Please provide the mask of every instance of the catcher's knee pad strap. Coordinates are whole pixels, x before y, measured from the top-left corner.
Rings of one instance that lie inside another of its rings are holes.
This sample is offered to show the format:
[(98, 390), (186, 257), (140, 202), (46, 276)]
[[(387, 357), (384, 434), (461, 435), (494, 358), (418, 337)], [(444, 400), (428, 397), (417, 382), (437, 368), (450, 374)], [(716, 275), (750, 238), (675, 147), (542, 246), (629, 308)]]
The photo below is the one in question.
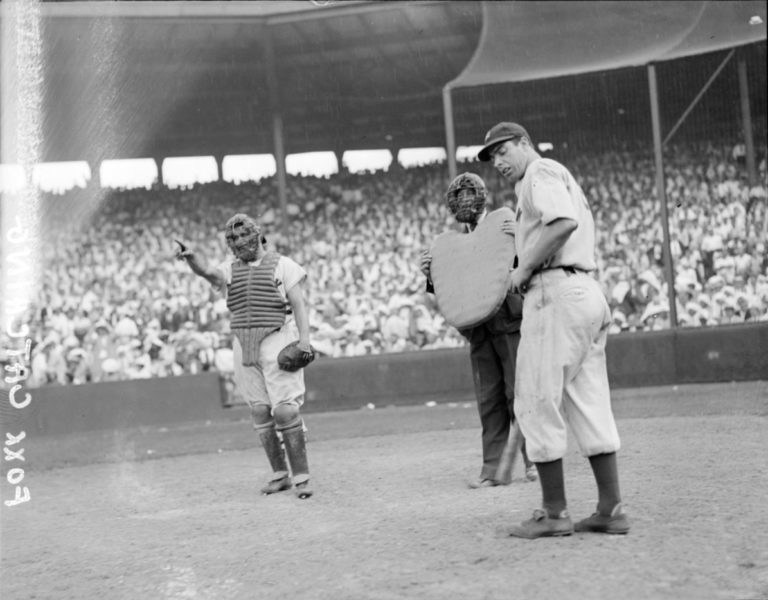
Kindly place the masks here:
[(260, 404), (251, 406), (251, 415), (254, 429), (259, 430), (273, 428), (275, 424), (272, 415), (272, 410), (270, 406)]
[(280, 403), (273, 410), (276, 427), (279, 431), (283, 431), (297, 427), (302, 427), (302, 422), (298, 405), (291, 403)]

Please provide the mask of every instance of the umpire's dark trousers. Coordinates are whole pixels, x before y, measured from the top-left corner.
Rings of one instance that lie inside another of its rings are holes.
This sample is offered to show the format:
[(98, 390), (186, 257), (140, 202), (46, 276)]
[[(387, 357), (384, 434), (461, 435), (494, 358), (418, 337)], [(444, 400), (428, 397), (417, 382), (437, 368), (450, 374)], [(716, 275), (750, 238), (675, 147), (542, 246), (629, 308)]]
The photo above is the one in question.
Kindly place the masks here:
[(522, 314), (521, 297), (508, 297), (496, 315), (490, 320), (469, 330), (462, 330), (461, 333), (469, 340), (471, 362), (475, 392), (482, 431), (482, 449), (483, 461), (480, 479), (497, 479), (497, 472), (501, 457), (509, 436), (510, 428), (515, 419), (513, 410), (517, 351), (520, 338), (519, 328)]

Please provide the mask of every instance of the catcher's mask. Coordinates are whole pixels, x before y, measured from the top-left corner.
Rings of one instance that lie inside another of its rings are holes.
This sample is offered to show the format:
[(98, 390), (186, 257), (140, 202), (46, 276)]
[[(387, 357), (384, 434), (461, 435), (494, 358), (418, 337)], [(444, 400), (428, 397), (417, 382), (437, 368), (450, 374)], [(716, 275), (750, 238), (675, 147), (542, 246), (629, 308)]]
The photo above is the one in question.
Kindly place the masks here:
[(252, 218), (242, 213), (238, 213), (228, 220), (225, 227), (225, 236), (226, 242), (229, 248), (237, 258), (245, 262), (250, 262), (257, 259), (262, 239), (260, 226)]
[(459, 222), (466, 223), (476, 223), (478, 218), (482, 213), (485, 207), (487, 195), (487, 190), (484, 182), (481, 177), (473, 173), (465, 172), (453, 179), (449, 186), (445, 197), (450, 211)]

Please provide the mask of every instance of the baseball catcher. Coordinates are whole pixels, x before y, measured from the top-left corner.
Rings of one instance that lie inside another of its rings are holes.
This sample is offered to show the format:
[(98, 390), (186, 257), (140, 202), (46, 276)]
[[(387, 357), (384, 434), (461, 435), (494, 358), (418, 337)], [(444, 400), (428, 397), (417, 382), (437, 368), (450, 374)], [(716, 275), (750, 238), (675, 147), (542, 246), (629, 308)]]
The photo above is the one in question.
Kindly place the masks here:
[(231, 313), (231, 328), (234, 335), (234, 379), (250, 407), (254, 428), (258, 433), (273, 473), (261, 491), (266, 495), (289, 489), (293, 486), (299, 499), (311, 497), (304, 425), (300, 413), (305, 393), (303, 369), (315, 356), (309, 341), (309, 323), (303, 288), (308, 273), (291, 258), (266, 250), (260, 227), (251, 217), (240, 213), (229, 219), (225, 227), (225, 241), (235, 258), (210, 268), (205, 261), (180, 241), (176, 257), (186, 262), (194, 273), (210, 282), (214, 288), (226, 294), (227, 306)]
[[(535, 467), (527, 458), (525, 444), (512, 426), (515, 420), (513, 409), (516, 359), (522, 313), (522, 296), (507, 290), (504, 283), (499, 308), (480, 324), (458, 330), (469, 342), (475, 392), (482, 430), (482, 449), (483, 461), (479, 478), (468, 483), (472, 489), (511, 484), (511, 470), (516, 447), (520, 445), (525, 463), (527, 480), (532, 481), (537, 479)], [(476, 232), (487, 216), (506, 213), (499, 211), (489, 213), (487, 209), (488, 195), (484, 180), (474, 173), (466, 172), (456, 177), (448, 187), (445, 198), (449, 211), (462, 226), (465, 234)], [(433, 260), (432, 249), (422, 252), (420, 268), (427, 278), (427, 292), (436, 292), (431, 269)], [(514, 236), (515, 226), (511, 211), (504, 209), (510, 215), (497, 225), (505, 235)], [(503, 265), (496, 272), (506, 279), (510, 267)], [(466, 290), (465, 295), (470, 297), (479, 290)], [(449, 245), (446, 252), (453, 252)], [(452, 254), (446, 257), (451, 262)]]

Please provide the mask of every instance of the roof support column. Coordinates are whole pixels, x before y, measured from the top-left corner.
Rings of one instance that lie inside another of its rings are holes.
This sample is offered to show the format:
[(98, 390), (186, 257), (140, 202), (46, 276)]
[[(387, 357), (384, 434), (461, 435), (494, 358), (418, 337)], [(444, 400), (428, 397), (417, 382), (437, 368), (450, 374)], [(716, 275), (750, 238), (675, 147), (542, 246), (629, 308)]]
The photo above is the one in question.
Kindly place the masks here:
[[(749, 89), (746, 60), (742, 52), (738, 59), (738, 72), (744, 141), (745, 141), (746, 163), (750, 189), (756, 185), (758, 180), (755, 158), (755, 153), (749, 97)], [(768, 235), (768, 219), (764, 219), (762, 231), (764, 236)], [(750, 217), (752, 201), (751, 198), (747, 206), (749, 219)]]
[(676, 329), (678, 325), (676, 309), (675, 286), (675, 281), (670, 244), (668, 212), (663, 164), (663, 158), (660, 115), (657, 80), (654, 64), (648, 64), (648, 73), (654, 148), (656, 171), (656, 181), (657, 195), (661, 208), (663, 235), (663, 256), (668, 292), (668, 298), (670, 314), (670, 322), (672, 329)]
[(273, 112), (272, 116), (274, 153), (276, 164), (276, 170), (278, 186), (278, 195), (282, 216), (281, 222), (283, 234), (287, 234), (288, 228), (287, 192), (285, 156), (282, 115), (278, 112)]
[(223, 168), (223, 164), (224, 156), (222, 155), (213, 155), (217, 166), (217, 175), (218, 181), (223, 182), (224, 180)]
[(154, 160), (156, 164), (157, 168), (157, 181), (159, 186), (162, 187), (164, 186), (163, 170), (162, 170), (164, 159), (163, 157), (155, 157)]
[(343, 174), (347, 172), (343, 164), (344, 149), (339, 147), (334, 149), (334, 155), (337, 161), (338, 170), (339, 174)]
[(449, 180), (453, 180), (457, 174), (455, 133), (451, 92), (451, 88), (447, 84), (443, 89), (443, 104), (446, 138), (446, 149), (449, 174)]
[(398, 160), (399, 153), (400, 149), (399, 145), (389, 145), (388, 148), (392, 157), (392, 162), (389, 169), (400, 169), (401, 166)]
[(747, 75), (747, 68), (746, 61), (743, 54), (740, 54), (738, 60), (738, 74), (743, 130), (746, 154), (746, 162), (750, 187), (756, 185), (757, 181), (757, 175), (755, 159), (755, 153), (749, 97), (749, 87)]
[(270, 25), (266, 24), (263, 29), (264, 46), (267, 76), (267, 81), (272, 118), (273, 140), (273, 145), (278, 186), (278, 194), (282, 217), (281, 226), (283, 236), (287, 235), (288, 229), (287, 194), (285, 158), (285, 153), (282, 116), (280, 110), (280, 97)]

